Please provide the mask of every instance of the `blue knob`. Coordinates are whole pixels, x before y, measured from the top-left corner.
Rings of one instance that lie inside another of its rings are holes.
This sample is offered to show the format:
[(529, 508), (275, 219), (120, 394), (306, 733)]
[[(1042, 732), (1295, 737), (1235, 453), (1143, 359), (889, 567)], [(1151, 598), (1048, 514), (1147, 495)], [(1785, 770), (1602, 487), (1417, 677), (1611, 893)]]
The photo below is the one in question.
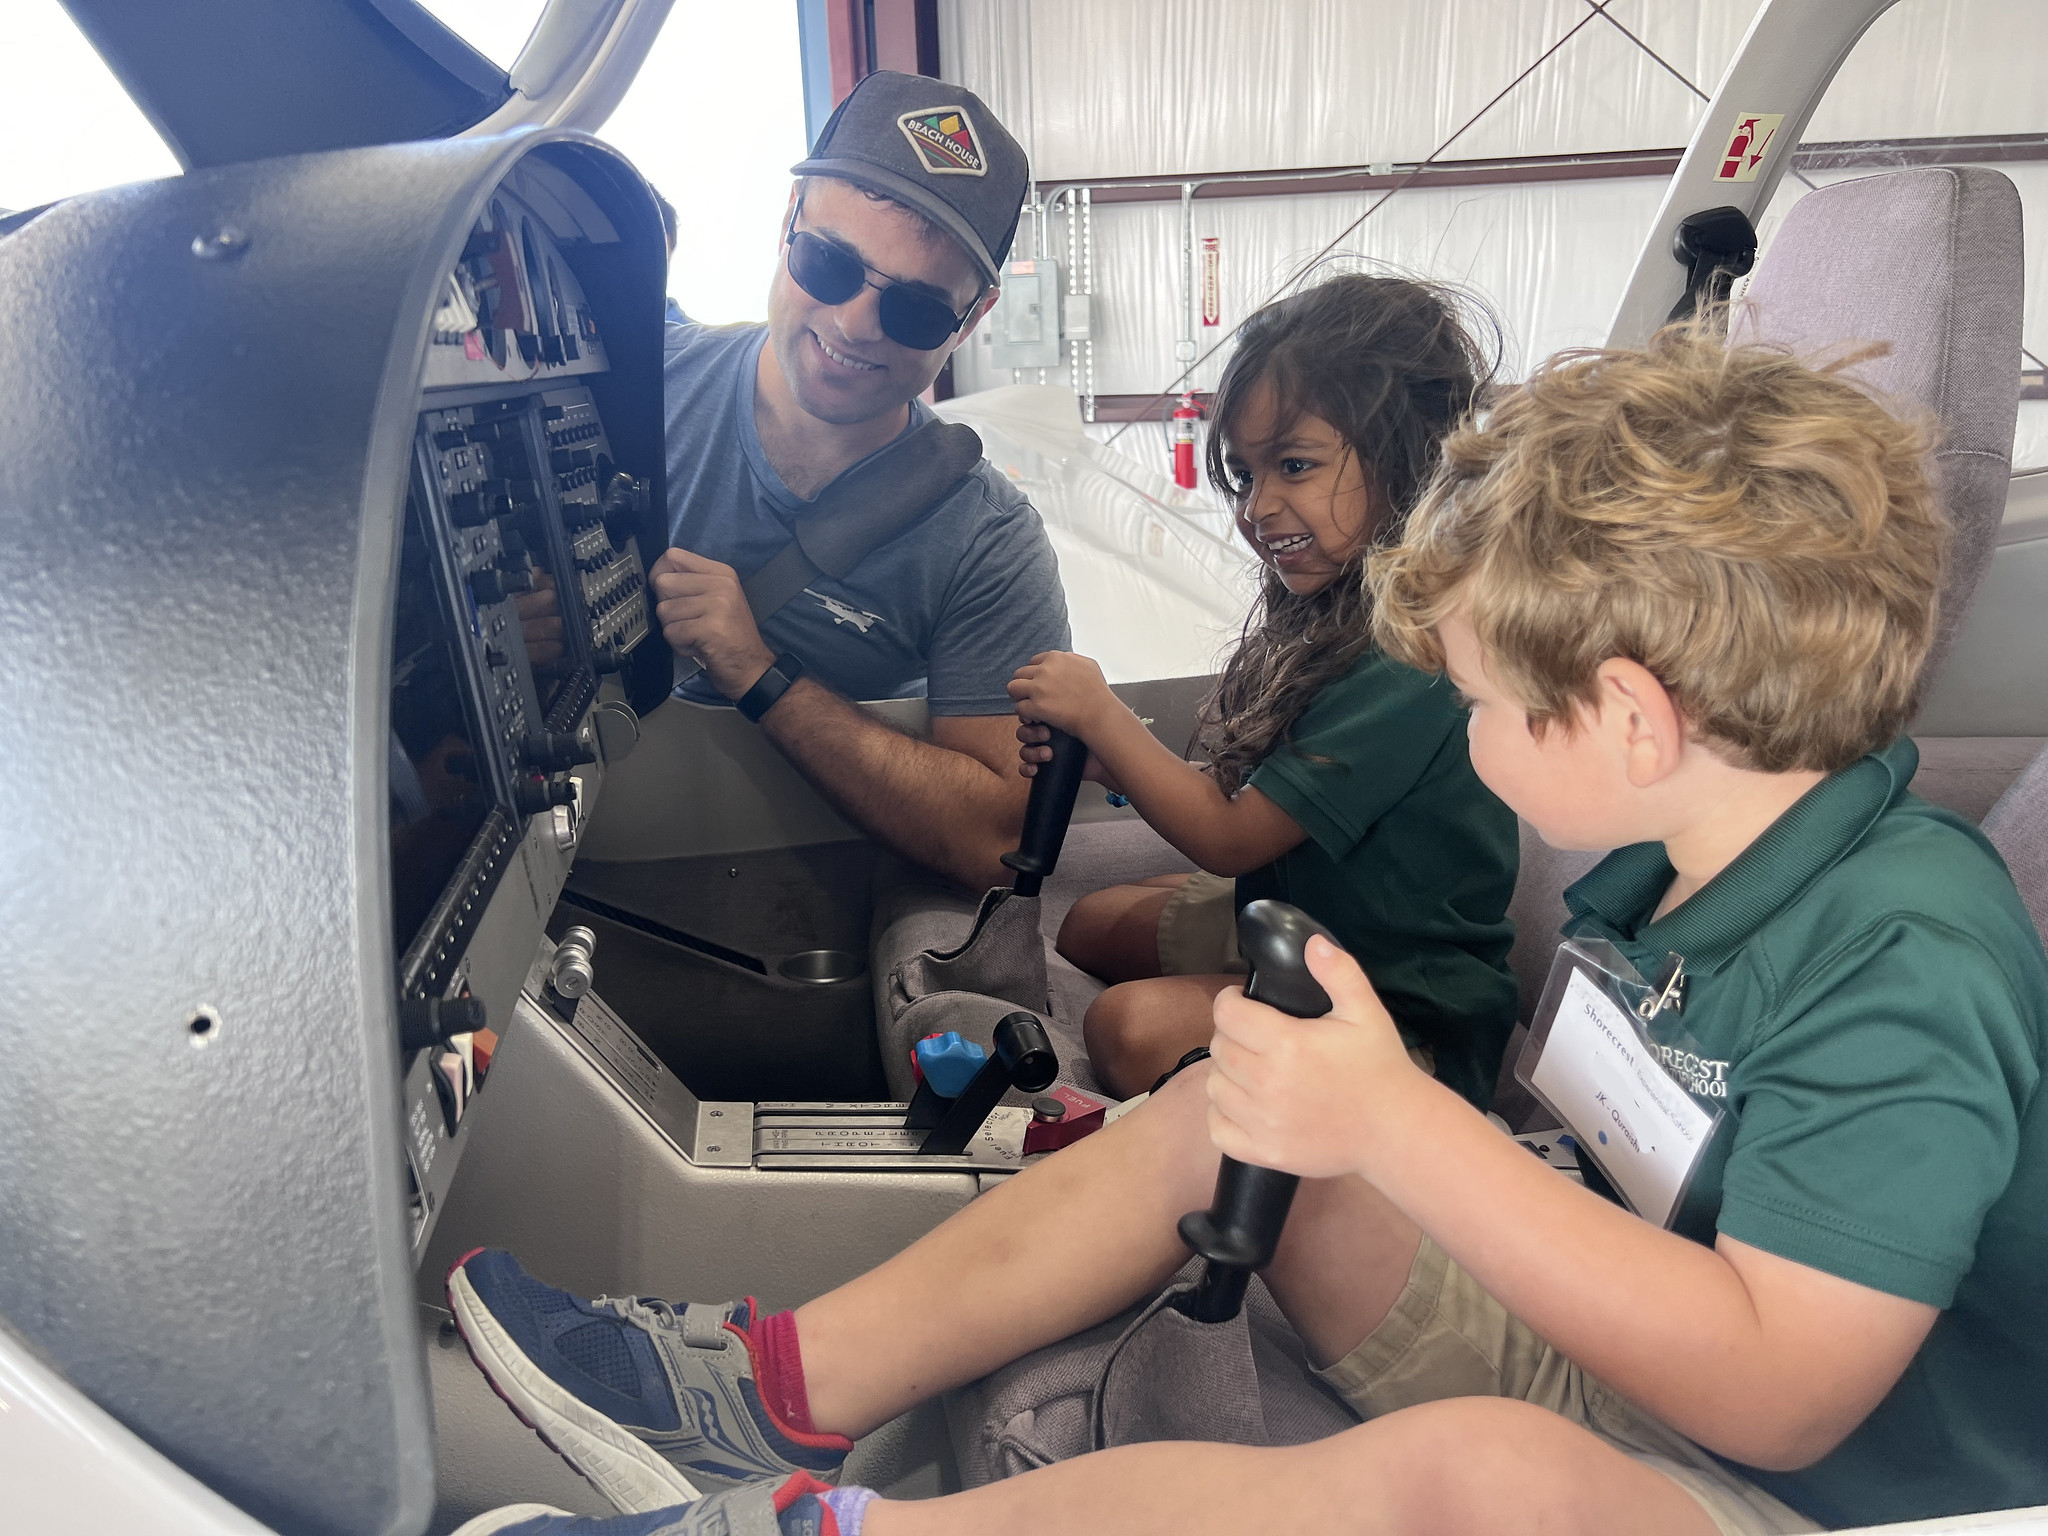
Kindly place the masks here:
[(915, 1059), (924, 1079), (939, 1096), (949, 1099), (957, 1098), (987, 1059), (987, 1052), (979, 1045), (966, 1040), (956, 1031), (948, 1031), (921, 1039), (915, 1046)]

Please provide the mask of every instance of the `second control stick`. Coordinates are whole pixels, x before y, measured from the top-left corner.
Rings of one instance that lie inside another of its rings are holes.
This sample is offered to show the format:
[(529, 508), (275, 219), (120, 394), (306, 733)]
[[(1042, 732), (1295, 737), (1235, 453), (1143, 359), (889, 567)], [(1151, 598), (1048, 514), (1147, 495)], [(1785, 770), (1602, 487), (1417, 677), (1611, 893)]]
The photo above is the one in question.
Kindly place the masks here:
[[(1251, 1274), (1271, 1263), (1299, 1182), (1297, 1176), (1227, 1158), (1222, 1157), (1211, 1208), (1186, 1214), (1177, 1226), (1184, 1243), (1207, 1261), (1199, 1282), (1178, 1303), (1182, 1311), (1200, 1323), (1224, 1322), (1238, 1315)], [(1328, 929), (1295, 907), (1272, 899), (1249, 902), (1238, 916), (1239, 946), (1250, 968), (1244, 994), (1297, 1018), (1318, 1018), (1331, 1011), (1332, 999), (1308, 971), (1304, 951), (1312, 934), (1337, 942)]]
[(1018, 850), (1002, 855), (1001, 863), (1017, 872), (1013, 887), (1017, 896), (1038, 896), (1044, 878), (1053, 872), (1060, 854), (1087, 761), (1088, 748), (1080, 738), (1055, 728), (1050, 730), (1051, 761), (1039, 764), (1032, 781)]

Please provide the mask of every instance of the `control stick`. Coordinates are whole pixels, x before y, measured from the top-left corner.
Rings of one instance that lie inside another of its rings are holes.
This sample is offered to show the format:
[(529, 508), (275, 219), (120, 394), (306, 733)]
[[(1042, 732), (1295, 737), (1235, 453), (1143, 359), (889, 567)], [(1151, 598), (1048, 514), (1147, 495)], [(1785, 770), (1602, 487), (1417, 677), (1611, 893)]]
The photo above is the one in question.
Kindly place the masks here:
[(1055, 870), (1087, 762), (1088, 750), (1082, 739), (1053, 727), (1050, 732), (1051, 760), (1038, 765), (1030, 788), (1019, 849), (1001, 856), (1001, 863), (1017, 872), (1012, 888), (1018, 896), (1037, 897), (1044, 878)]
[(1033, 1094), (1052, 1084), (1058, 1071), (1057, 1057), (1037, 1016), (1021, 1009), (1002, 1018), (994, 1028), (992, 1053), (947, 1108), (917, 1150), (923, 1155), (956, 1156), (963, 1152), (969, 1141), (1012, 1086)]
[[(1251, 1275), (1271, 1263), (1298, 1184), (1298, 1177), (1224, 1156), (1221, 1161), (1211, 1208), (1184, 1215), (1177, 1228), (1183, 1241), (1207, 1262), (1199, 1282), (1177, 1302), (1180, 1310), (1197, 1322), (1217, 1323), (1237, 1316)], [(1298, 1018), (1319, 1018), (1332, 1010), (1332, 1000), (1306, 968), (1305, 945), (1312, 934), (1337, 942), (1328, 929), (1292, 905), (1271, 899), (1251, 902), (1238, 914), (1238, 944), (1251, 970), (1244, 989), (1246, 996)]]

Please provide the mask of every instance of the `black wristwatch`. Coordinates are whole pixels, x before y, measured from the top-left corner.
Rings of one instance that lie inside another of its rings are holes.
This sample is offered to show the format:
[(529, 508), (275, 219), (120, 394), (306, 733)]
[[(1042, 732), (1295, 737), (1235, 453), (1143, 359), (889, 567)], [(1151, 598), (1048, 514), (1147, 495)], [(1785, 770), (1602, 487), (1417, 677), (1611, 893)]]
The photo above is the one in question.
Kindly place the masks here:
[(749, 721), (758, 723), (766, 713), (804, 673), (804, 664), (792, 653), (785, 652), (776, 656), (769, 668), (752, 686), (749, 690), (735, 701), (735, 707)]

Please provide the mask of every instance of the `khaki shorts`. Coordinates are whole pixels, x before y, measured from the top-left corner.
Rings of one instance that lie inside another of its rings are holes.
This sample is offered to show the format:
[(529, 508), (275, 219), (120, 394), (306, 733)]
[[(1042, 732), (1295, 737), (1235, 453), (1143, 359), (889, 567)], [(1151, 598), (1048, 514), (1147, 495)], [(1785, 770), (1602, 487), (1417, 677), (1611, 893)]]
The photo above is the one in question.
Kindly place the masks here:
[(1514, 1397), (1555, 1412), (1676, 1483), (1698, 1502), (1725, 1536), (1765, 1536), (1825, 1529), (1727, 1469), (1687, 1438), (1641, 1410), (1541, 1341), (1425, 1235), (1403, 1292), (1375, 1332), (1321, 1375), (1364, 1419), (1453, 1396)]
[(1236, 935), (1235, 880), (1197, 871), (1171, 895), (1160, 917), (1156, 936), (1162, 975), (1246, 974), (1248, 968), (1239, 954)]
[[(1236, 934), (1235, 880), (1197, 871), (1170, 896), (1158, 922), (1157, 943), (1162, 975), (1246, 975), (1250, 969), (1239, 952)], [(1410, 1045), (1407, 1053), (1420, 1070), (1434, 1076), (1434, 1056), (1426, 1046)]]

